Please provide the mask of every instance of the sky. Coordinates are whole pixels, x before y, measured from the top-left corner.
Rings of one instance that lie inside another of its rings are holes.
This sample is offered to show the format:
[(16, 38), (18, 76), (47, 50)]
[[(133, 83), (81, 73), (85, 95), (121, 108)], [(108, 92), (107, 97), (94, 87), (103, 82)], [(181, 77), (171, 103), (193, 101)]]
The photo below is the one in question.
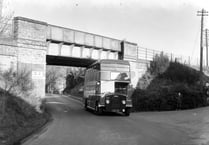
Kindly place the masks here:
[[(197, 11), (203, 9), (209, 10), (209, 0), (47, 0), (4, 0), (8, 2), (15, 16), (21, 16), (37, 20), (40, 20), (51, 24), (89, 32), (106, 36), (122, 40), (124, 39), (128, 41), (137, 43), (141, 47), (163, 51), (180, 55), (193, 57), (194, 58), (199, 57), (200, 27), (200, 17), (197, 16)], [(205, 17), (205, 22), (204, 24), (205, 28), (209, 28), (209, 17)]]

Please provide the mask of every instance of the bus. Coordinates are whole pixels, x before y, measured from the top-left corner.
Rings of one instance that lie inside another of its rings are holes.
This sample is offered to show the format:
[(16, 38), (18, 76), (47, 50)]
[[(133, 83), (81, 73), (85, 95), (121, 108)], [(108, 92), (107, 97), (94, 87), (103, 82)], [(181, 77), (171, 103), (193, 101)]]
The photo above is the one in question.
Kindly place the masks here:
[(97, 114), (101, 114), (103, 111), (108, 112), (120, 112), (127, 116), (129, 116), (131, 107), (132, 107), (132, 102), (130, 98), (129, 96), (128, 98), (128, 90), (130, 82), (130, 65), (128, 61), (120, 60), (110, 60), (104, 59), (98, 61), (94, 63), (89, 67), (87, 69), (85, 74), (84, 87), (84, 93), (83, 98), (84, 108), (93, 110)]

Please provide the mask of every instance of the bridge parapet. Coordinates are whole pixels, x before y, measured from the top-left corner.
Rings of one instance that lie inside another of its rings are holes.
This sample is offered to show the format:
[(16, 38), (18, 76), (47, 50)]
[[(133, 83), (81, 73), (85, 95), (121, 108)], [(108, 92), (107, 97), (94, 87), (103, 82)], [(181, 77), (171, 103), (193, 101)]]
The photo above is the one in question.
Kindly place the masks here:
[(47, 34), (47, 40), (52, 41), (62, 42), (68, 44), (73, 44), (76, 46), (83, 46), (89, 48), (94, 48), (103, 49), (116, 52), (120, 52), (121, 50), (120, 43), (121, 41), (119, 40), (103, 36), (77, 30), (61, 27), (52, 25), (48, 25)]
[(22, 17), (15, 17), (14, 20), (14, 38), (19, 39), (23, 39), (32, 40), (36, 42), (46, 42), (46, 29), (48, 24), (44, 22), (30, 19)]

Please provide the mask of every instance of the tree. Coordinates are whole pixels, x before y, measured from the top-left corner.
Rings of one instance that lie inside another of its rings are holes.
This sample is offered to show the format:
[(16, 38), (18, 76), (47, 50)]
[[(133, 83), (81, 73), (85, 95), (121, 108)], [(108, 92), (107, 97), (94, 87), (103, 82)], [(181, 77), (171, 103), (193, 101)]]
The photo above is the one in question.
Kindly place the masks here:
[[(7, 1), (0, 0), (0, 38), (3, 39), (1, 38), (6, 38), (11, 37), (12, 33), (12, 20), (14, 13), (10, 8), (11, 7), (9, 2)], [(4, 9), (5, 12), (3, 14), (3, 7)]]
[(19, 95), (21, 91), (22, 92), (25, 92), (33, 89), (33, 85), (32, 81), (30, 77), (30, 72), (25, 69), (21, 70), (17, 72), (10, 68), (11, 69), (1, 72), (2, 88), (4, 91), (4, 92), (16, 95)]
[(46, 71), (46, 92), (49, 93), (53, 93), (54, 90), (56, 90), (56, 83), (59, 78), (61, 78), (65, 77), (66, 72), (65, 69), (66, 68), (63, 68), (55, 66), (47, 66)]
[(65, 92), (67, 92), (67, 93), (77, 85), (81, 83), (83, 83), (84, 79), (85, 69), (83, 68), (76, 68), (72, 67), (67, 69), (66, 83), (66, 87)]
[(28, 93), (33, 90), (34, 86), (30, 76), (30, 72), (25, 69), (24, 69), (17, 71), (12, 68), (10, 68), (10, 69), (2, 71), (0, 71), (0, 88), (2, 92), (3, 90), (3, 94), (0, 99), (2, 100), (2, 107), (3, 117), (5, 113), (5, 110), (7, 102), (7, 95), (10, 94), (17, 96), (27, 96)]
[(166, 70), (169, 66), (169, 59), (167, 55), (164, 55), (164, 54), (162, 51), (159, 56), (158, 54), (152, 59), (154, 60), (150, 62), (150, 68), (148, 69), (151, 74), (156, 76), (161, 74), (166, 71)]

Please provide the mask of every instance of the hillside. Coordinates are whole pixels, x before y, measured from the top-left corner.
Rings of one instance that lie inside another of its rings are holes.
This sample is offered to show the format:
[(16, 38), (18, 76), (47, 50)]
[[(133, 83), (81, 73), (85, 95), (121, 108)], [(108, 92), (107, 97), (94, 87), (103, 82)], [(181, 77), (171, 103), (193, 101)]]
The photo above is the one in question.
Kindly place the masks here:
[(163, 73), (156, 76), (145, 89), (143, 89), (137, 88), (134, 92), (132, 96), (134, 108), (134, 111), (153, 111), (185, 109), (189, 109), (193, 108), (202, 107), (207, 105), (207, 97), (208, 97), (205, 92), (205, 87), (201, 85), (201, 79), (203, 83), (204, 84), (209, 81), (209, 77), (203, 74), (202, 77), (200, 73), (200, 72), (187, 66), (174, 62), (170, 62), (169, 66), (168, 67)]
[[(13, 142), (17, 142), (30, 134), (42, 126), (49, 120), (50, 116), (48, 113), (38, 113), (35, 109), (34, 107), (33, 107), (22, 99), (18, 97), (14, 96), (7, 94), (9, 95), (6, 95), (7, 100), (5, 113), (3, 117), (3, 111), (0, 112), (0, 145), (9, 145), (15, 143)], [(2, 92), (0, 92), (0, 104), (2, 104), (2, 96), (5, 94)]]

